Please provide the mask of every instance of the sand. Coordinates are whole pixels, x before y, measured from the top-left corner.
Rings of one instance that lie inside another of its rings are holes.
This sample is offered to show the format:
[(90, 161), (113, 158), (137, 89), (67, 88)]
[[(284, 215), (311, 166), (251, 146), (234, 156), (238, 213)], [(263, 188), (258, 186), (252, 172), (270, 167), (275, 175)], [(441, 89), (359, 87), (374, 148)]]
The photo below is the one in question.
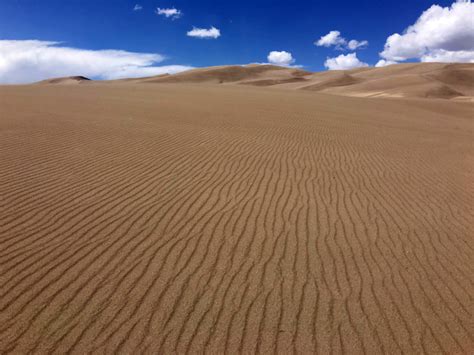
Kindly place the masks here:
[[(231, 353), (468, 353), (474, 350), (473, 294), (474, 250), (474, 187), (473, 104), (449, 99), (369, 98), (348, 97), (305, 90), (283, 90), (245, 85), (139, 83), (131, 82), (0, 86), (0, 353)], [(338, 76), (339, 82), (358, 83)]]

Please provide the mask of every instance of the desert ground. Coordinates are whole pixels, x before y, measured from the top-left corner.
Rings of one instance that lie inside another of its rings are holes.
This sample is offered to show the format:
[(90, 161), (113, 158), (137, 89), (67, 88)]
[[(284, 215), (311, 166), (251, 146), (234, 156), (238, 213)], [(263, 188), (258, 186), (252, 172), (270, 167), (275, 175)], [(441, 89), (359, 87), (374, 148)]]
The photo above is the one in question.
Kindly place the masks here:
[(0, 353), (164, 353), (317, 353), (321, 354), (472, 353), (474, 349), (474, 141), (473, 64), (427, 63), (320, 73), (271, 66), (219, 67), (149, 78), (98, 82), (79, 77), (53, 79), (33, 85), (0, 86)]

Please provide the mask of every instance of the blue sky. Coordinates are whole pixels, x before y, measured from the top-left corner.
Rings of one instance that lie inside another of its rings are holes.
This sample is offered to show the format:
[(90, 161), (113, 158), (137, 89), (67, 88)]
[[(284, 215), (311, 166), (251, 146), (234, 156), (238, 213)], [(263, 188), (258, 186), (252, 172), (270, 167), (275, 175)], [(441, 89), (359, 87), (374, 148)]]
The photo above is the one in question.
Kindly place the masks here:
[[(217, 1), (205, 0), (197, 1), (175, 0), (118, 0), (114, 1), (96, 0), (2, 0), (0, 4), (0, 40), (32, 40), (61, 42), (60, 46), (94, 50), (110, 49), (159, 54), (167, 58), (160, 65), (183, 65), (196, 67), (217, 65), (265, 62), (270, 51), (286, 51), (291, 53), (294, 63), (312, 71), (326, 70), (325, 63), (327, 58), (355, 52), (359, 61), (373, 65), (380, 59), (379, 54), (383, 49), (388, 37), (395, 33), (401, 33), (418, 19), (420, 15), (434, 4), (433, 0), (390, 1), (386, 0), (332, 1), (279, 1), (263, 0)], [(313, 43), (333, 29), (348, 41), (352, 39), (369, 41), (366, 48), (355, 51), (318, 46)], [(207, 29), (212, 26), (220, 30), (221, 37), (214, 39), (201, 39), (185, 35), (194, 27)], [(176, 19), (156, 14), (157, 7), (164, 9), (178, 9), (183, 15)], [(446, 9), (454, 2), (437, 0), (436, 4)], [(137, 3), (143, 8), (138, 11), (132, 10)]]

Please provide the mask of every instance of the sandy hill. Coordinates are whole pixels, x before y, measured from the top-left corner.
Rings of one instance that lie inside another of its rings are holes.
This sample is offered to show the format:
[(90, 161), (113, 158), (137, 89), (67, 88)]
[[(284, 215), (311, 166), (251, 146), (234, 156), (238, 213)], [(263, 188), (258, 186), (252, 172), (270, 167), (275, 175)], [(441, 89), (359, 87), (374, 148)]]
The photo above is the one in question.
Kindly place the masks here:
[(72, 84), (78, 84), (91, 81), (92, 80), (88, 78), (83, 76), (70, 76), (68, 77), (62, 77), (49, 79), (41, 81), (37, 84), (67, 84), (65, 85)]
[[(151, 77), (126, 79), (110, 81), (107, 83), (171, 83), (244, 85), (271, 87), (284, 89), (314, 91), (346, 96), (367, 97), (399, 97), (431, 98), (465, 100), (472, 100), (474, 96), (474, 64), (447, 63), (411, 63), (400, 64), (379, 68), (374, 67), (340, 71), (328, 71), (312, 73), (301, 69), (269, 65), (221, 66), (195, 69), (172, 75), (165, 74)], [(82, 83), (90, 79), (82, 77), (68, 77), (47, 80), (40, 83), (53, 84), (73, 84)]]

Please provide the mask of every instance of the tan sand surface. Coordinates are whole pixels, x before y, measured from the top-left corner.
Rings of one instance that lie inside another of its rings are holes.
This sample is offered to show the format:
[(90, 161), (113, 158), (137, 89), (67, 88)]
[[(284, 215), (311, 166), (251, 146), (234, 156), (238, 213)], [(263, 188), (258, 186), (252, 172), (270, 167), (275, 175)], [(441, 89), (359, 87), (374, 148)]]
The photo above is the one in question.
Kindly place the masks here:
[[(332, 95), (306, 90), (280, 90), (242, 85), (192, 84), (152, 84), (132, 80), (113, 83), (84, 82), (79, 85), (0, 86), (0, 353), (224, 353), (349, 353), (471, 353), (474, 349), (473, 297), (474, 293), (474, 174), (473, 103), (442, 99), (366, 98)], [(340, 84), (360, 85), (377, 68), (348, 74), (357, 79), (334, 75)], [(296, 75), (249, 76), (237, 73), (244, 80), (284, 80)]]

